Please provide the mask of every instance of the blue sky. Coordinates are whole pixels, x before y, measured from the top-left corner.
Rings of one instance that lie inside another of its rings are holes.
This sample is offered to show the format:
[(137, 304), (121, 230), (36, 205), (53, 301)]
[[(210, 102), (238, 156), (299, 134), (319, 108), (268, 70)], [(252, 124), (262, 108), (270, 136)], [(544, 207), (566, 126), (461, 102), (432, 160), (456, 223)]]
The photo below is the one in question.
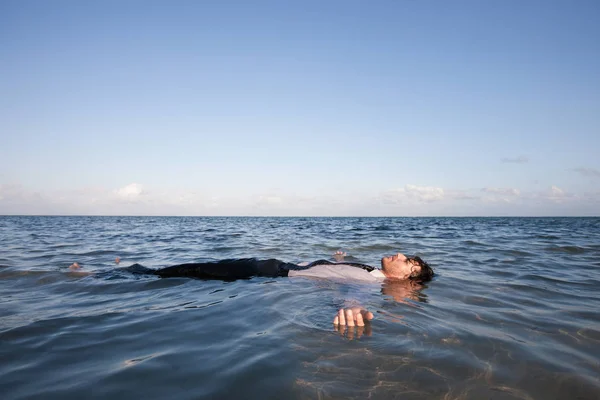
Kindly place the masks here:
[(600, 23), (599, 1), (251, 1), (0, 1), (0, 214), (189, 215), (600, 215)]

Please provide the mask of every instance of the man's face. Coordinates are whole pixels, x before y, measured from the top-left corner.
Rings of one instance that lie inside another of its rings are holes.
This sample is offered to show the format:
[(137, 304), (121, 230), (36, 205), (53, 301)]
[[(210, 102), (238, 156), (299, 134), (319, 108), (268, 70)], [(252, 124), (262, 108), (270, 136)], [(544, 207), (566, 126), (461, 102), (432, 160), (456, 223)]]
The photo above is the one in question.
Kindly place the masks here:
[(411, 274), (420, 272), (421, 267), (410, 260), (402, 253), (399, 253), (394, 255), (385, 257), (382, 258), (381, 263), (382, 269), (386, 276), (390, 278), (404, 280), (409, 278)]

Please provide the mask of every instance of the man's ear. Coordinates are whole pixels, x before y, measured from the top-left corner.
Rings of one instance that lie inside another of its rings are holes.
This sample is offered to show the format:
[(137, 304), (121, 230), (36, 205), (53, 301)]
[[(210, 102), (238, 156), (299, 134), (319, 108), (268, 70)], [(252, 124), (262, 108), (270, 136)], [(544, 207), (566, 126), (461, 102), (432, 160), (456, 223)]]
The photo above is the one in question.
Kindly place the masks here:
[(411, 277), (419, 276), (417, 275), (421, 272), (421, 267), (416, 265), (413, 265), (411, 268), (410, 278)]

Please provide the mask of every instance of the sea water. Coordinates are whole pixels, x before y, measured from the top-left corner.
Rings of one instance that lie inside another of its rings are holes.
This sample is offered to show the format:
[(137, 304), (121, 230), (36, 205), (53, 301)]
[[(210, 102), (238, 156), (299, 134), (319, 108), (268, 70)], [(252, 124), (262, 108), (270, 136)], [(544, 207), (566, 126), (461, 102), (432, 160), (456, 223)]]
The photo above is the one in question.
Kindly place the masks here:
[[(600, 399), (600, 218), (329, 218), (77, 217), (0, 216), (0, 398), (5, 399), (101, 399), (162, 398), (195, 399)], [(259, 278), (230, 282), (134, 275), (118, 270), (137, 262), (151, 269), (187, 262), (247, 257), (276, 258), (293, 263), (328, 258), (339, 249), (349, 253), (348, 260), (379, 266), (381, 256), (401, 252), (422, 257), (435, 269), (436, 277), (424, 287), (390, 283), (370, 284), (291, 278)], [(340, 307), (359, 304), (373, 312), (376, 318), (364, 328), (336, 328), (331, 321)], [(75, 261), (83, 267), (76, 273), (67, 268)]]

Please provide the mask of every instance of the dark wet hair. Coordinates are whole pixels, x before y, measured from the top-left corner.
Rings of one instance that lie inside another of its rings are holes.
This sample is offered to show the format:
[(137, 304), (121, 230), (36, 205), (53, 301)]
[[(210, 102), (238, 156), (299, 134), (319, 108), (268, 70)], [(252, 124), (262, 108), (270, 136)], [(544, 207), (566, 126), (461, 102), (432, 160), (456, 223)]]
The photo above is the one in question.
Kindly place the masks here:
[(431, 280), (434, 276), (434, 272), (432, 268), (423, 260), (417, 256), (407, 258), (407, 259), (420, 267), (420, 271), (417, 273), (409, 275), (409, 279), (417, 282), (426, 282)]

